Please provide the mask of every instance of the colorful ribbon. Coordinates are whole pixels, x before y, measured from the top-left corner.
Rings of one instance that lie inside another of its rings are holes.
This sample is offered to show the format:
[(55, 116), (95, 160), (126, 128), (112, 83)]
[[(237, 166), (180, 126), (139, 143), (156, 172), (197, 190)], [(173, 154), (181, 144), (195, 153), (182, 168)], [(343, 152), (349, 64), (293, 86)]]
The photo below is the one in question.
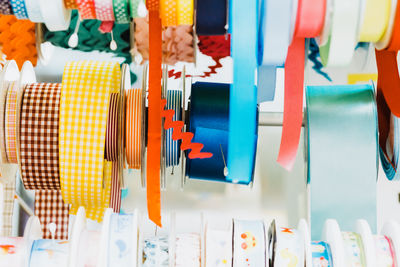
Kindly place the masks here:
[(138, 89), (132, 89), (127, 91), (126, 116), (126, 135), (125, 133), (126, 141), (126, 157), (129, 168), (134, 169), (140, 169), (141, 165), (141, 149), (142, 114), (143, 110), (142, 103), (142, 90)]
[(365, 257), (363, 245), (361, 237), (359, 234), (351, 232), (342, 232), (342, 235), (344, 243), (346, 257), (346, 261), (348, 266), (358, 266), (365, 267), (366, 265), (365, 261)]
[(130, 23), (129, 8), (128, 1), (126, 0), (113, 0), (113, 11), (115, 18), (115, 22), (119, 24), (126, 24)]
[(312, 261), (313, 267), (324, 267), (322, 266), (329, 267), (333, 267), (332, 254), (329, 244), (325, 242), (321, 241), (313, 241), (311, 245), (312, 255)]
[(78, 7), (79, 13), (82, 19), (96, 19), (96, 13), (94, 0), (76, 0), (77, 5)]
[(144, 240), (143, 253), (143, 267), (155, 267), (153, 266), (162, 267), (169, 267), (169, 248), (168, 237), (164, 236), (156, 236), (154, 237), (148, 238)]
[(25, 3), (25, 0), (9, 0), (11, 4), (13, 13), (17, 18), (21, 20), (28, 19), (28, 15)]
[(19, 127), (17, 121), (20, 115), (17, 108), (18, 104), (18, 93), (19, 89), (18, 86), (18, 82), (12, 82), (8, 90), (6, 101), (6, 109), (5, 126), (6, 148), (7, 158), (9, 163), (18, 163), (17, 146), (17, 137), (18, 139), (17, 133), (19, 133)]
[(363, 4), (365, 5), (364, 10), (364, 14), (360, 14), (360, 25), (359, 42), (378, 42), (383, 36), (387, 28), (389, 20), (390, 15), (391, 4), (391, 0), (366, 0)]
[[(180, 142), (172, 139), (173, 129), (168, 129), (165, 136), (166, 140), (166, 167), (170, 167), (179, 165), (180, 159)], [(175, 112), (173, 119), (174, 121), (181, 120), (182, 106), (182, 91), (174, 90), (167, 90), (167, 100), (166, 109), (174, 110)]]
[(374, 236), (375, 245), (376, 249), (376, 257), (378, 266), (387, 267), (395, 267), (397, 266), (396, 261), (396, 257), (394, 253), (393, 244), (390, 238), (386, 236), (378, 235), (379, 236)]
[(32, 248), (30, 253), (29, 264), (30, 267), (50, 267), (54, 266), (63, 267), (67, 267), (68, 265), (69, 253), (69, 249), (70, 245), (69, 245), (68, 241), (56, 241), (49, 239), (40, 239), (33, 242)]
[(68, 9), (78, 9), (78, 7), (77, 0), (64, 0), (65, 7)]

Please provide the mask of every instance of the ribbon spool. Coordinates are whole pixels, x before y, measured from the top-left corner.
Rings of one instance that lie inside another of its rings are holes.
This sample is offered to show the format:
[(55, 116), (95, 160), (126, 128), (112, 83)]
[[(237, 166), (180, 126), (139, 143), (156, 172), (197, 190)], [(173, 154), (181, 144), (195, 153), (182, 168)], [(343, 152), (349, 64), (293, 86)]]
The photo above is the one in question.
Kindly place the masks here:
[(359, 24), (359, 35), (358, 42), (378, 42), (384, 35), (389, 22), (390, 13), (391, 7), (391, 0), (369, 0), (365, 1), (362, 1), (361, 4), (362, 5)]
[[(214, 157), (206, 159), (186, 159), (186, 175), (193, 179), (204, 179), (208, 180), (230, 182), (226, 176), (226, 164), (228, 145), (227, 140), (229, 133), (229, 127), (228, 123), (229, 113), (229, 96), (230, 84), (207, 83), (197, 82), (192, 85), (190, 103), (190, 108), (188, 130), (194, 134), (193, 142), (204, 143), (204, 150), (211, 152)], [(213, 98), (208, 97), (213, 94)]]
[(226, 34), (227, 30), (227, 21), (228, 5), (227, 1), (223, 0), (217, 0), (219, 1), (211, 0), (204, 0), (202, 1), (195, 1), (196, 5), (196, 15), (195, 20), (196, 33), (199, 35), (222, 35)]
[(217, 230), (210, 227), (208, 223), (205, 230), (205, 256), (206, 254), (205, 261), (206, 261), (205, 266), (232, 266), (232, 223), (228, 230)]
[(346, 261), (348, 265), (353, 266), (364, 266), (366, 265), (365, 260), (365, 256), (363, 244), (362, 240), (360, 235), (354, 232), (342, 232), (342, 236), (344, 243), (345, 247)]
[(175, 244), (175, 267), (185, 267), (189, 266), (196, 267), (201, 267), (201, 258), (200, 235), (196, 233), (191, 233), (189, 234), (177, 234)]
[(37, 23), (41, 23), (44, 21), (43, 18), (40, 8), (40, 1), (30, 0), (24, 0), (26, 5), (27, 13), (30, 21)]
[(169, 266), (169, 240), (167, 236), (153, 236), (155, 237), (148, 238), (144, 240), (142, 267), (150, 267), (154, 266), (167, 267)]
[(304, 233), (295, 229), (285, 228), (281, 227), (277, 227), (275, 221), (273, 221), (270, 227), (269, 232), (269, 245), (270, 257), (272, 266), (288, 266), (299, 267), (304, 265), (305, 259), (305, 246)]
[(29, 265), (31, 267), (40, 267), (38, 266), (47, 267), (56, 266), (63, 267), (67, 267), (69, 251), (69, 245), (68, 241), (58, 241), (46, 239), (41, 239), (33, 242), (32, 249), (30, 254)]
[(344, 245), (343, 239), (341, 235), (340, 228), (336, 220), (330, 219), (329, 219), (325, 222), (323, 230), (322, 239), (322, 240), (330, 245), (334, 266), (346, 266), (346, 261)]
[[(347, 85), (345, 86), (309, 86), (306, 93), (307, 105), (307, 111), (308, 179), (310, 184), (311, 222), (312, 236), (314, 240), (318, 240), (320, 235), (323, 222), (328, 218), (336, 218), (346, 229), (353, 230), (355, 221), (359, 218), (365, 218), (374, 230), (376, 229), (376, 183), (378, 166), (377, 151), (377, 131), (376, 110), (372, 85)], [(358, 111), (362, 109), (362, 114)], [(340, 192), (340, 198), (337, 197)]]
[[(180, 141), (173, 141), (172, 136), (173, 129), (168, 129), (165, 134), (166, 152), (165, 164), (167, 168), (170, 167), (178, 166), (180, 162)], [(173, 119), (174, 121), (181, 120), (182, 116), (182, 91), (176, 90), (167, 90), (167, 102), (166, 109), (174, 110), (175, 112)]]
[(331, 20), (330, 33), (327, 43), (320, 46), (320, 52), (321, 60), (324, 66), (336, 66), (334, 67), (345, 66), (351, 62), (356, 44), (358, 40), (358, 33), (359, 15), (355, 15), (354, 11), (360, 9), (361, 0), (334, 0)]
[(309, 266), (320, 266), (333, 267), (333, 263), (332, 258), (330, 247), (328, 243), (321, 241), (313, 241), (311, 247), (312, 245), (312, 264), (314, 264)]
[(237, 220), (233, 220), (233, 266), (265, 266), (267, 261), (265, 256), (266, 246), (266, 237), (264, 229), (264, 225), (263, 221), (253, 221)]
[(393, 251), (392, 252), (392, 256), (395, 261), (397, 265), (400, 261), (400, 227), (398, 223), (394, 221), (390, 221), (385, 223), (381, 231), (381, 235), (383, 235), (390, 239)]
[(66, 8), (63, 0), (37, 0), (40, 1), (40, 7), (41, 13), (43, 17), (43, 21), (46, 25), (47, 28), (51, 31), (64, 31), (68, 29), (70, 24), (71, 18), (71, 10)]

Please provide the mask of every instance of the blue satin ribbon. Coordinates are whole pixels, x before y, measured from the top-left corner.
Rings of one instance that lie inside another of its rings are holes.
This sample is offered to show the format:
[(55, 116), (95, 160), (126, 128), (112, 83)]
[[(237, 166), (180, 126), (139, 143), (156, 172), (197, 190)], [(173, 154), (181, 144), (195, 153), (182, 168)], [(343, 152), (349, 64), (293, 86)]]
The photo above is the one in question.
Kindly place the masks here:
[(376, 231), (377, 218), (376, 207), (376, 183), (378, 168), (377, 114), (372, 85), (346, 85), (342, 86), (309, 86), (306, 93), (307, 105), (307, 115), (308, 125), (307, 129), (308, 141), (308, 177), (310, 186), (311, 219), (312, 239), (319, 240), (325, 220), (330, 218), (338, 220), (342, 228), (348, 231), (354, 230), (356, 220), (360, 218), (366, 219), (375, 233)]
[(230, 84), (209, 83), (197, 82), (192, 85), (191, 93), (189, 126), (189, 131), (195, 134), (194, 139), (191, 141), (204, 144), (203, 150), (212, 153), (214, 157), (206, 159), (191, 159), (187, 158), (186, 167), (186, 172), (189, 177), (195, 179), (201, 179), (227, 182), (226, 177), (224, 175), (224, 161), (222, 152), (226, 160), (228, 147), (228, 135), (229, 127), (228, 123), (229, 115), (229, 96)]
[(229, 126), (228, 151), (227, 164), (229, 173), (226, 180), (234, 183), (249, 184), (252, 180), (254, 169), (257, 140), (256, 136), (257, 130), (257, 88), (255, 85), (255, 72), (257, 65), (257, 33), (258, 11), (258, 4), (257, 0), (230, 0), (229, 5), (231, 22), (230, 26), (231, 34), (231, 53), (233, 60), (233, 82), (230, 93)]
[(291, 40), (293, 10), (293, 0), (259, 0), (260, 10), (260, 15), (258, 35), (258, 66), (258, 103), (267, 101), (271, 101), (274, 99), (276, 83), (276, 67), (283, 67), (286, 60), (287, 53)]
[[(180, 141), (174, 141), (172, 138), (173, 129), (167, 129), (166, 132), (166, 167), (170, 167), (179, 165), (180, 155)], [(166, 109), (171, 109), (175, 111), (175, 114), (173, 118), (174, 121), (178, 121), (181, 120), (182, 106), (182, 91), (176, 90), (167, 90), (167, 102)]]
[(227, 21), (227, 0), (196, 0), (196, 33), (199, 35), (224, 35), (227, 31), (226, 27)]

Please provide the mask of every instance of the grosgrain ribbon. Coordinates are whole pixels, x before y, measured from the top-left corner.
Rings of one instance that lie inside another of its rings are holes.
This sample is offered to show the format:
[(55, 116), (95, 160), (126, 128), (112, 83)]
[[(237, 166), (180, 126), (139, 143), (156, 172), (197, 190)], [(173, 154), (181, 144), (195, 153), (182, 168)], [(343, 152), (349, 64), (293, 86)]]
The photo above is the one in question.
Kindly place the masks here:
[(308, 178), (310, 185), (311, 221), (312, 239), (318, 240), (322, 231), (322, 227), (326, 219), (331, 218), (337, 219), (343, 228), (350, 230), (354, 228), (354, 222), (359, 218), (365, 218), (374, 232), (376, 228), (376, 183), (378, 167), (377, 160), (377, 126), (373, 87), (369, 85), (347, 85), (345, 86), (308, 86), (306, 91), (308, 124), (307, 131), (308, 157)]
[(326, 1), (303, 0), (299, 0), (298, 4), (296, 24), (293, 41), (289, 47), (285, 65), (285, 87), (284, 112), (282, 134), (280, 149), (277, 161), (288, 170), (292, 169), (297, 153), (300, 137), (303, 118), (303, 98), (304, 76), (305, 50), (305, 38), (310, 38), (318, 36), (321, 32), (325, 17)]
[(104, 160), (106, 127), (110, 94), (119, 92), (121, 75), (119, 64), (110, 62), (80, 61), (67, 63), (64, 70), (61, 96), (60, 113), (60, 147), (60, 173), (61, 189), (64, 201), (73, 205), (70, 212), (74, 214), (79, 206), (84, 206), (87, 211), (87, 217), (101, 222), (104, 209), (109, 207), (111, 179), (111, 163)]
[(17, 138), (18, 138), (17, 134), (19, 131), (19, 126), (17, 123), (17, 118), (19, 117), (19, 113), (17, 108), (18, 102), (18, 90), (19, 90), (17, 82), (12, 82), (9, 87), (7, 94), (6, 103), (5, 133), (6, 141), (6, 148), (7, 158), (9, 163), (18, 163), (17, 146)]
[(312, 255), (312, 262), (314, 267), (323, 267), (321, 266), (329, 267), (333, 267), (333, 264), (331, 251), (330, 246), (328, 243), (321, 241), (313, 241), (311, 245)]

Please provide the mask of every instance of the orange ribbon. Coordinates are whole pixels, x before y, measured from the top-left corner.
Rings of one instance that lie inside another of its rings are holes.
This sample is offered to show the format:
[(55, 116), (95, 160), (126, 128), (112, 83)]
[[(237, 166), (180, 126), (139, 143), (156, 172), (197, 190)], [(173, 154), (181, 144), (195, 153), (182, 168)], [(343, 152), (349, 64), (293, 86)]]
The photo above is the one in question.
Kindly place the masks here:
[(289, 47), (285, 67), (285, 82), (284, 113), (282, 135), (280, 149), (277, 161), (284, 167), (289, 170), (293, 167), (297, 152), (300, 138), (302, 122), (304, 77), (305, 47), (305, 38), (309, 38), (318, 36), (322, 29), (324, 22), (326, 5), (326, 1), (302, 0), (298, 0), (298, 6), (294, 39)]

